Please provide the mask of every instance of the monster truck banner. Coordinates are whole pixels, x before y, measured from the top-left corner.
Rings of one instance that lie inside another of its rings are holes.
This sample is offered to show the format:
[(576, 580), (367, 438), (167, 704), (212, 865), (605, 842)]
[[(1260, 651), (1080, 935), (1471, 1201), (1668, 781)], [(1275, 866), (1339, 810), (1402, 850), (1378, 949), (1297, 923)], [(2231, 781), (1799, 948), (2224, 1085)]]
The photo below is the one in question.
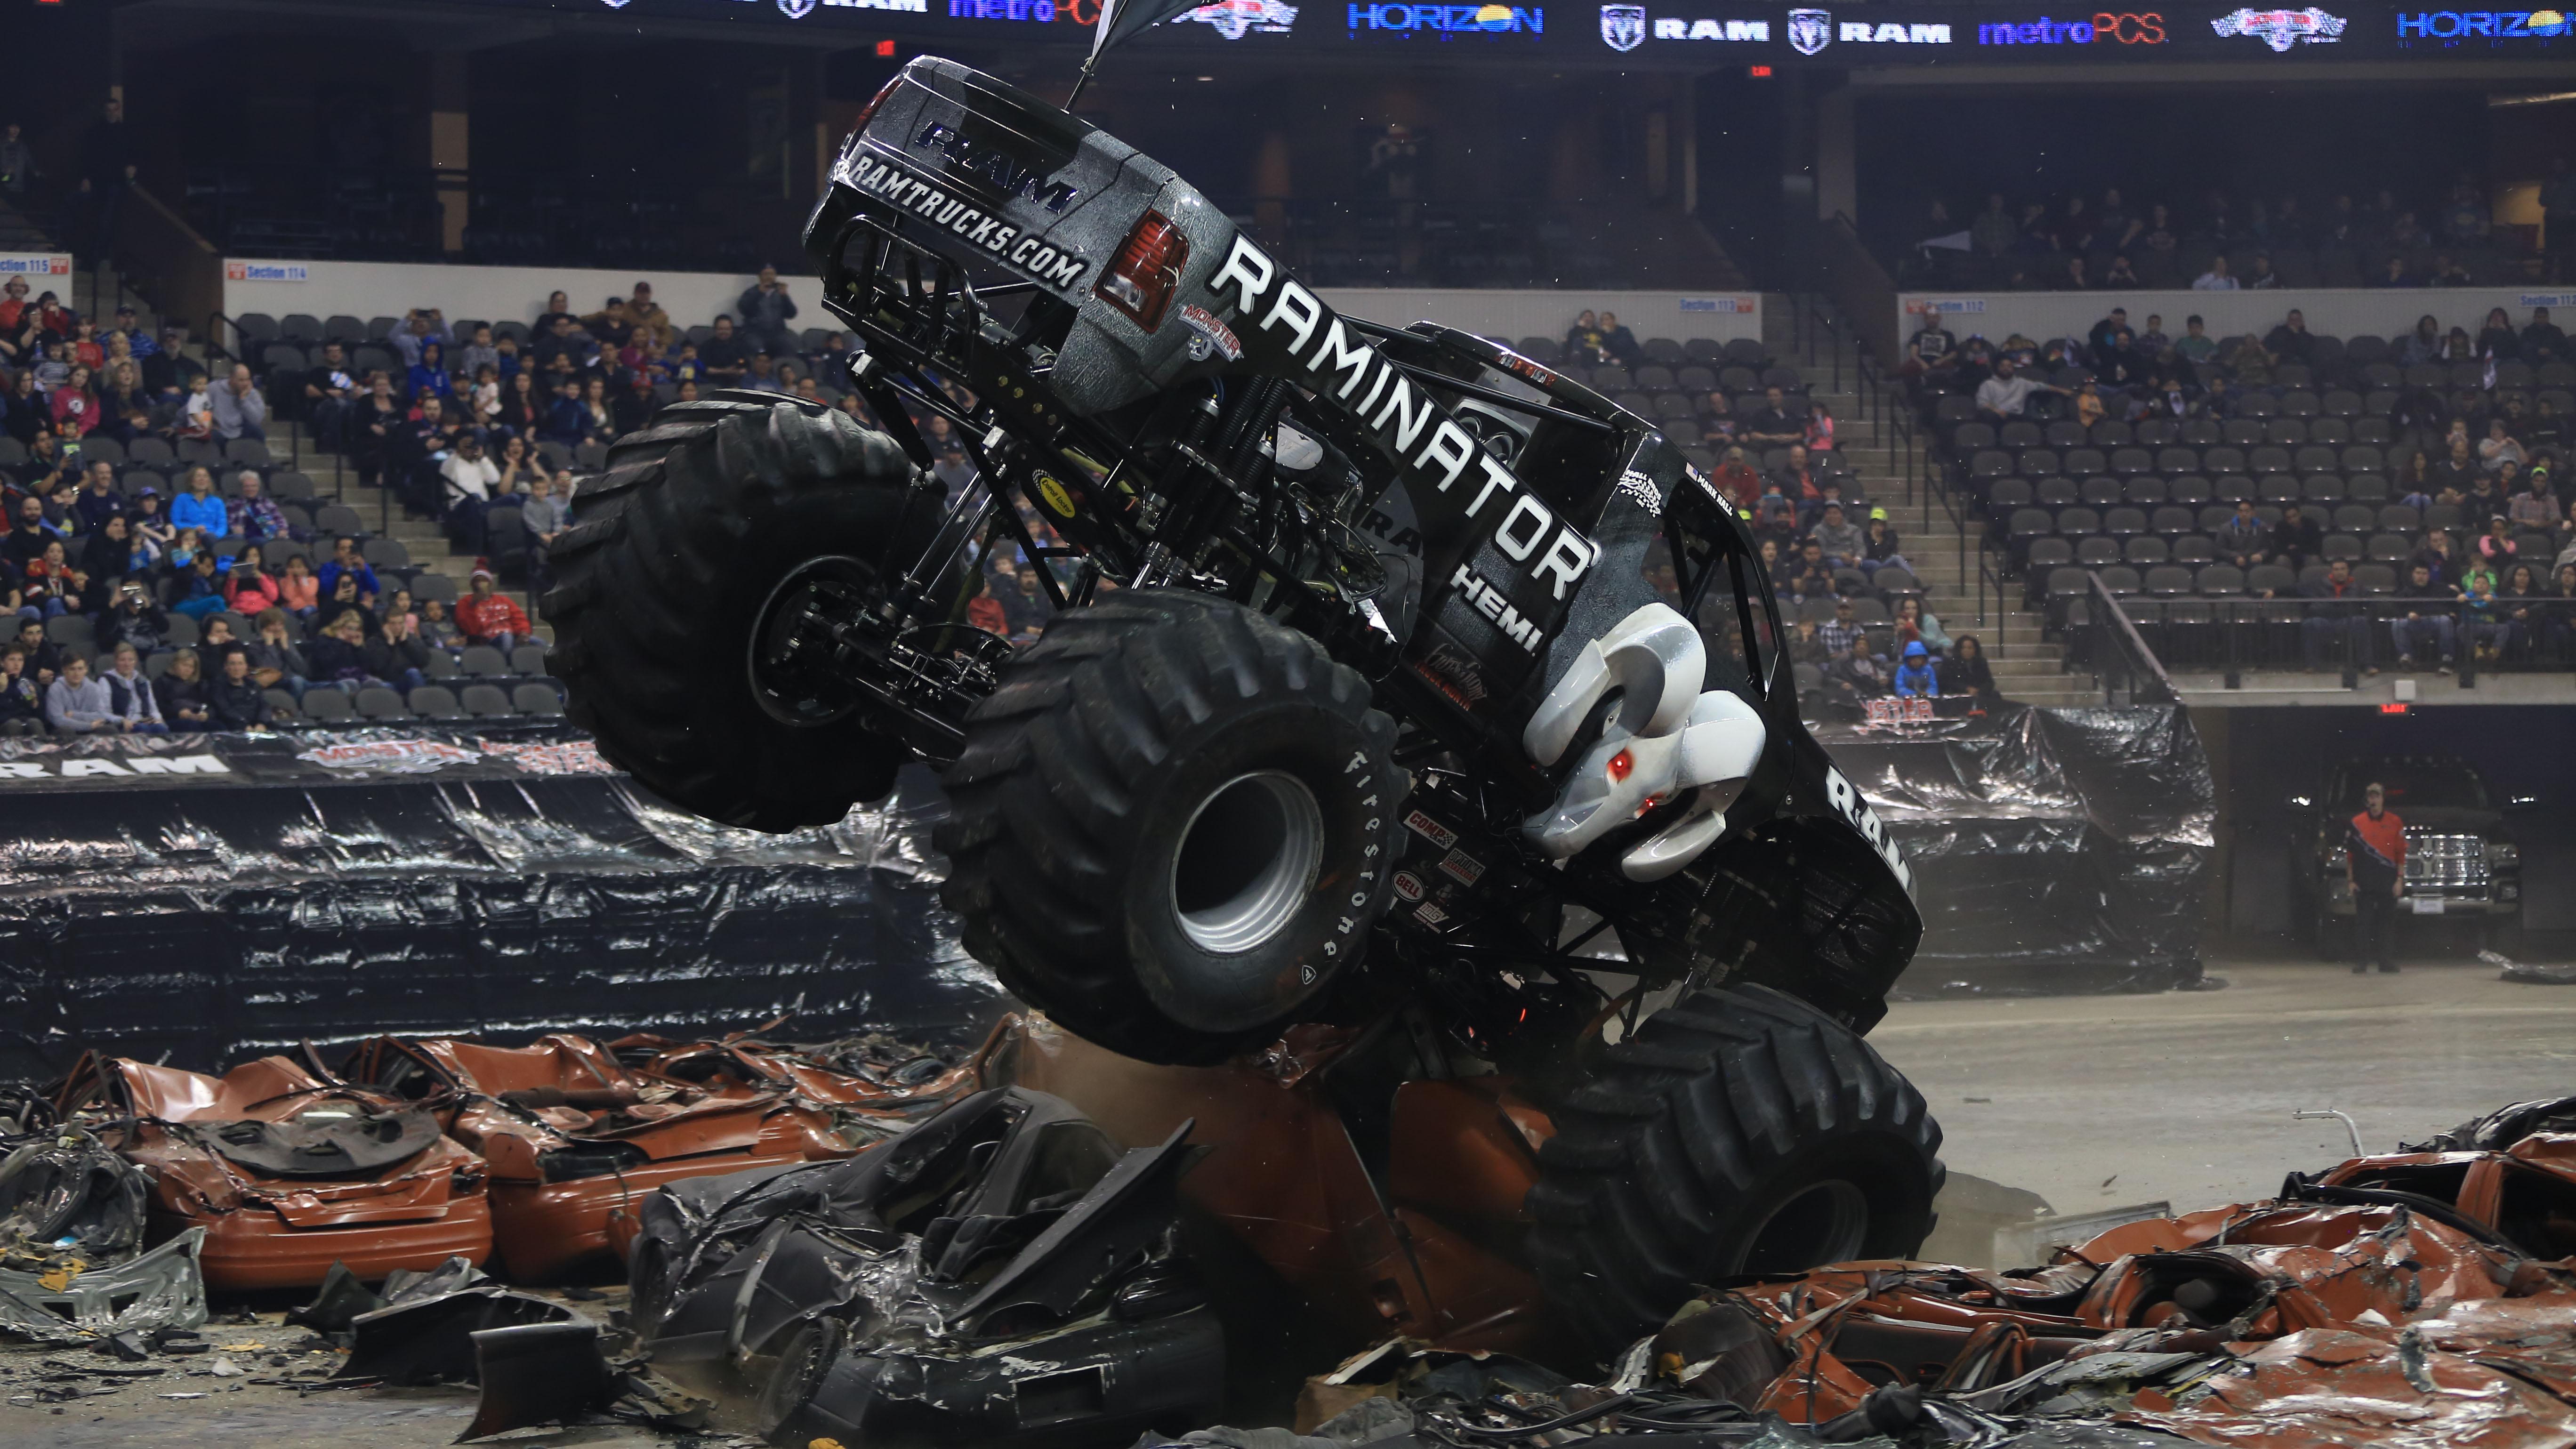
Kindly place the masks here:
[(278, 734), (146, 735), (57, 739), (0, 739), (0, 798), (38, 792), (134, 789), (219, 789), (249, 785), (307, 785), (431, 775), (450, 780), (492, 780), (614, 773), (587, 738), (561, 724), (498, 728), (490, 733), (384, 728)]
[[(754, 1027), (782, 1015), (798, 1035), (877, 1027), (942, 1040), (971, 1034), (998, 1011), (999, 987), (963, 953), (934, 896), (940, 872), (927, 832), (944, 805), (926, 771), (907, 772), (894, 796), (831, 827), (773, 836), (718, 827), (657, 802), (560, 730), (507, 738), (396, 732), (193, 742), (170, 754), (90, 750), (10, 763), (116, 762), (128, 773), (11, 776), (0, 797), (0, 1078), (57, 1075), (83, 1046), (204, 1070), (308, 1040), (327, 1046), (378, 1033), (472, 1033), (511, 1043), (545, 1030), (693, 1035)], [(227, 772), (134, 773), (141, 760), (215, 759)]]
[(1914, 876), (1914, 896), (1925, 920), (1925, 936), (1899, 991), (1925, 996), (1958, 990), (2064, 992), (2163, 989), (2198, 979), (2203, 895), (2213, 856), (2214, 781), (2187, 712), (2178, 706), (2048, 709), (2014, 706), (1997, 715), (1902, 725), (1830, 727), (1818, 736), (1893, 834)]
[[(2414, 4), (2250, 6), (2219, 1), (2072, 9), (2040, 3), (1816, 5), (1713, 3), (1411, 3), (1407, 0), (1222, 0), (1186, 9), (1137, 37), (1126, 64), (1144, 68), (1155, 51), (1173, 58), (1381, 58), (1391, 64), (1594, 66), (1599, 68), (1708, 70), (1743, 64), (1869, 68), (1956, 64), (2010, 68), (2227, 62), (2296, 68), (2346, 61), (2552, 61), (2576, 54), (2576, 26), (2561, 9), (2455, 10)], [(479, 0), (485, 4), (634, 29), (719, 23), (743, 32), (848, 29), (890, 38), (901, 54), (976, 50), (979, 44), (1061, 46), (1075, 58), (1092, 44), (1100, 0)]]

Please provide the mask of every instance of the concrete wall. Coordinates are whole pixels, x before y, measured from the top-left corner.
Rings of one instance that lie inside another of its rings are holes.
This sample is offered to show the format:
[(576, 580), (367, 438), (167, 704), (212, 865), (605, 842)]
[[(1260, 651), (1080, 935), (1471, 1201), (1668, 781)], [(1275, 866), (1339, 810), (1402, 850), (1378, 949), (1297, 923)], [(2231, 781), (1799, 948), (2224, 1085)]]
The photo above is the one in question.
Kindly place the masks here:
[[(652, 282), (656, 299), (680, 325), (698, 325), (731, 308), (753, 277), (700, 273), (323, 261), (226, 260), (223, 309), (227, 314), (397, 316), (414, 307), (439, 307), (450, 320), (534, 320), (552, 290), (566, 290), (577, 313), (596, 310), (609, 295), (626, 296), (638, 279)], [(1613, 310), (1640, 337), (1728, 339), (1761, 335), (1760, 298), (1756, 293), (1687, 295), (1671, 292), (1524, 292), (1453, 289), (1318, 289), (1333, 307), (1363, 318), (1398, 325), (1426, 319), (1484, 335), (1562, 337), (1580, 310)], [(804, 326), (830, 325), (811, 277), (788, 278)], [(252, 280), (281, 274), (301, 280)]]
[(2446, 331), (2456, 324), (2476, 335), (2489, 308), (2503, 306), (2517, 328), (2528, 322), (2531, 307), (2549, 306), (2562, 327), (2569, 323), (2557, 310), (2576, 311), (2576, 289), (2334, 289), (2210, 292), (2193, 291), (2046, 293), (1901, 293), (1896, 298), (1900, 337), (1909, 337), (1920, 328), (1920, 314), (1928, 305), (1944, 312), (1949, 330), (1961, 337), (1979, 333), (1997, 341), (2016, 332), (2038, 340), (2082, 335), (2114, 306), (2126, 307), (2132, 328), (2142, 328), (2147, 315), (2160, 314), (2169, 335), (2181, 336), (2186, 316), (2201, 315), (2213, 337), (2268, 331), (2294, 306), (2302, 310), (2311, 332), (2347, 338), (2358, 335), (2400, 336), (2413, 332), (2417, 319), (2429, 312)]

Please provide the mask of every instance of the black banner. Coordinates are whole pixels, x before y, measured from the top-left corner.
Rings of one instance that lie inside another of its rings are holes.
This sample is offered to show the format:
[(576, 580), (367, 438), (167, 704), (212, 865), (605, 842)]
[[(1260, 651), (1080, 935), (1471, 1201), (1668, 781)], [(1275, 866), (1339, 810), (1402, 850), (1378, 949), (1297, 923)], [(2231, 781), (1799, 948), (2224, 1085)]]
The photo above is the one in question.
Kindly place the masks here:
[(2214, 853), (2215, 786), (2209, 763), (2185, 710), (2177, 705), (2113, 708), (2010, 708), (1996, 716), (1887, 727), (1835, 727), (1818, 732), (1837, 763), (1892, 832), (1914, 876), (1914, 895), (1926, 923), (1923, 941), (1899, 989), (1909, 995), (2001, 990), (2056, 993), (2169, 989), (2199, 979), (2204, 894)]

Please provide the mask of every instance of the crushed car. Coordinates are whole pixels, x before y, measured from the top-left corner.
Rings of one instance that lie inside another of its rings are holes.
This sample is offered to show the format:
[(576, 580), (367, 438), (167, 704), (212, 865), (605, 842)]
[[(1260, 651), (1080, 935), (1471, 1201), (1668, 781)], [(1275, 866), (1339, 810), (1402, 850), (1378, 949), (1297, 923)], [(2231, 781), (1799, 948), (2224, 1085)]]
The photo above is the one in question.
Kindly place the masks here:
[(194, 1328), (208, 1316), (199, 1255), (206, 1233), (192, 1227), (146, 1250), (151, 1177), (86, 1128), (61, 1122), (50, 1100), (13, 1086), (0, 1089), (0, 1336), (54, 1344), (78, 1344), (152, 1331)]
[(1178, 1183), (1194, 1156), (1187, 1122), (1154, 1145), (1126, 1150), (1065, 1100), (1008, 1086), (971, 1094), (896, 1141), (844, 1162), (772, 1168), (676, 1183), (647, 1198), (630, 1274), (630, 1326), (656, 1371), (722, 1375), (757, 1404), (758, 1429), (779, 1444), (971, 1443), (998, 1446), (1110, 1441), (1154, 1429), (1179, 1433), (1213, 1414), (1225, 1379), (1224, 1333), (1177, 1245)]
[(581, 1036), (553, 1033), (523, 1047), (497, 1047), (457, 1038), (375, 1038), (353, 1049), (339, 1069), (344, 1078), (427, 1111), (452, 1140), (480, 1157), (488, 1169), (494, 1248), (499, 1264), (513, 1279), (538, 1282), (624, 1250), (637, 1206), (656, 1188), (679, 1179), (849, 1156), (973, 1088), (977, 1058), (956, 1061), (878, 1039), (813, 1049), (780, 1046), (740, 1032), (718, 1040), (685, 1042), (638, 1034), (603, 1045)]
[(483, 1159), (443, 1135), (435, 1118), (416, 1104), (342, 1081), (318, 1068), (273, 1055), (247, 1062), (218, 1077), (89, 1052), (52, 1091), (52, 1105), (64, 1124), (84, 1130), (149, 1176), (148, 1229), (152, 1240), (174, 1240), (197, 1231), (205, 1285), (227, 1290), (313, 1287), (339, 1262), (370, 1281), (404, 1268), (423, 1272), (457, 1256), (481, 1263), (492, 1251), (492, 1221)]

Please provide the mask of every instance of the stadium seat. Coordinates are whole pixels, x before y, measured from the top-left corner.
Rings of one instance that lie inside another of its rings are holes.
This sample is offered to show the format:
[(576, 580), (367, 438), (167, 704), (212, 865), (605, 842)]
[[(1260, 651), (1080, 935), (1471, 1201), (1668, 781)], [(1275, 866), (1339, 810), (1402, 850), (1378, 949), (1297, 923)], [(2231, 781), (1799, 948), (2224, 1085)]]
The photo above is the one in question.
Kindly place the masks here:
[(442, 685), (426, 684), (412, 690), (407, 701), (415, 716), (435, 722), (450, 723), (470, 720), (472, 716), (459, 701), (454, 692)]
[(356, 713), (363, 718), (373, 720), (408, 720), (415, 717), (401, 695), (390, 688), (370, 687), (359, 690), (355, 700)]
[(469, 684), (461, 691), (460, 700), (466, 712), (477, 718), (513, 718), (517, 712), (508, 695), (500, 687), (490, 684)]
[(459, 670), (464, 676), (480, 678), (496, 678), (507, 677), (512, 673), (507, 660), (497, 648), (484, 645), (470, 645), (460, 652)]
[(514, 673), (530, 677), (541, 676), (546, 673), (548, 647), (542, 644), (522, 644), (512, 651), (509, 662)]
[(310, 720), (325, 723), (349, 723), (355, 720), (356, 712), (348, 695), (336, 688), (316, 687), (308, 690), (302, 701), (302, 713)]

